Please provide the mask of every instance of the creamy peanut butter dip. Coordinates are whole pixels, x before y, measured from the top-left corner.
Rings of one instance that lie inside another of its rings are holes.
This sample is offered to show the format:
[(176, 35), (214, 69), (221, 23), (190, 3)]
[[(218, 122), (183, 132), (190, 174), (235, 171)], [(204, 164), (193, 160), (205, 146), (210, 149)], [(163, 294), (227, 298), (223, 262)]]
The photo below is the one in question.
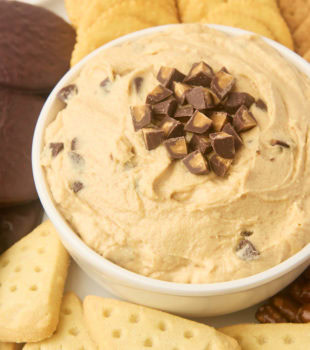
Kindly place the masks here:
[[(310, 104), (310, 81), (276, 51), (256, 36), (232, 37), (201, 25), (181, 25), (153, 34), (101, 52), (86, 64), (74, 82), (78, 92), (71, 94), (67, 104), (47, 128), (41, 160), (52, 196), (58, 209), (74, 230), (90, 247), (107, 259), (127, 269), (152, 278), (183, 283), (203, 283), (225, 281), (241, 278), (263, 271), (287, 259), (310, 242), (310, 155), (309, 140)], [(260, 108), (254, 103), (250, 109), (257, 121), (256, 127), (241, 135), (244, 144), (238, 152), (226, 177), (218, 177), (212, 172), (206, 175), (196, 175), (189, 172), (181, 161), (172, 160), (163, 144), (151, 151), (146, 150), (141, 130), (134, 132), (130, 110), (131, 106), (144, 104), (146, 96), (158, 83), (156, 76), (161, 66), (175, 67), (186, 75), (194, 62), (205, 61), (216, 71), (225, 66), (236, 79), (235, 91), (244, 91), (265, 102), (267, 109)], [(245, 234), (253, 247), (239, 245)], [(270, 141), (279, 140), (285, 143), (287, 148)], [(63, 143), (63, 148), (54, 145), (51, 149), (51, 144)], [(246, 255), (254, 246), (255, 254)]]

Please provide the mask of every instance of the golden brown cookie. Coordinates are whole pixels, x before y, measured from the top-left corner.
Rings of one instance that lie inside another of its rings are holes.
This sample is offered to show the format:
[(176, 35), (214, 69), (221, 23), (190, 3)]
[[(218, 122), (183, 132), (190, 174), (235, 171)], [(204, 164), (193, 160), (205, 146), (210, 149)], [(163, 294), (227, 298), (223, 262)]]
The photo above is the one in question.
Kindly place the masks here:
[(275, 40), (274, 36), (268, 27), (263, 23), (251, 17), (245, 16), (236, 10), (237, 11), (226, 11), (226, 9), (216, 9), (210, 12), (209, 17), (204, 21), (206, 22), (224, 25), (235, 27), (250, 31), (269, 38)]
[(177, 0), (177, 4), (180, 18), (181, 22), (186, 23), (200, 22), (204, 18), (208, 15), (210, 11), (220, 4), (225, 3), (225, 0)]
[[(161, 21), (165, 24), (169, 23), (167, 20), (167, 14), (173, 17), (174, 22), (170, 23), (177, 23), (174, 21), (178, 18), (176, 5), (174, 0), (158, 0), (155, 2), (153, 1), (154, 10), (152, 11), (149, 10), (149, 1), (145, 0), (142, 4), (139, 0), (138, 1), (130, 0), (92, 0), (87, 7), (84, 12), (83, 16), (79, 23), (79, 30), (83, 31), (87, 30), (90, 26), (94, 24), (98, 18), (103, 13), (109, 10), (113, 7), (117, 7), (121, 6), (123, 8), (128, 7), (135, 9), (135, 13), (138, 19), (142, 20), (147, 17), (153, 14), (161, 16), (162, 18), (157, 17), (156, 23)], [(127, 15), (127, 12), (123, 13)]]
[(289, 29), (287, 25), (279, 13), (271, 7), (265, 4), (257, 2), (252, 2), (252, 6), (245, 6), (246, 0), (234, 0), (234, 1), (220, 5), (210, 12), (206, 19), (207, 19), (208, 23), (214, 23), (214, 19), (217, 13), (222, 14), (222, 16), (226, 16), (226, 13), (235, 12), (240, 14), (237, 16), (243, 17), (247, 17), (250, 19), (254, 19), (262, 23), (270, 30), (277, 41), (293, 50), (293, 41)]
[(310, 1), (308, 0), (278, 0), (278, 5), (281, 13), (284, 18), (292, 32), (294, 32), (303, 22), (309, 15), (310, 11)]
[(78, 30), (77, 43), (72, 54), (71, 65), (75, 64), (82, 58), (95, 49), (109, 41), (131, 32), (153, 26), (174, 23), (178, 23), (177, 13), (173, 14), (166, 10), (160, 3), (156, 3), (152, 0), (125, 0), (102, 12), (92, 25), (85, 27), (82, 23)]
[(295, 44), (296, 50), (302, 57), (310, 48), (310, 35), (309, 37), (310, 29), (310, 12), (309, 10), (309, 14), (307, 17), (297, 28), (293, 33), (293, 37)]
[(304, 54), (303, 58), (308, 61), (310, 62), (310, 49)]
[(69, 18), (73, 26), (77, 28), (79, 24), (81, 19), (84, 15), (85, 11), (88, 7), (89, 5), (89, 1), (87, 0), (65, 0), (65, 5), (67, 12)]

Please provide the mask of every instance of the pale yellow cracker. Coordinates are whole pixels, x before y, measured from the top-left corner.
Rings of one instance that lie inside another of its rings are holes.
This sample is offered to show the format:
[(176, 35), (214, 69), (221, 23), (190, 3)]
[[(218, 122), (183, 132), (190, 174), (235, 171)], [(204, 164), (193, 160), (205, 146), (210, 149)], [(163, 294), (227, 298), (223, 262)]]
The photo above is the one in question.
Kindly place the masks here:
[(19, 344), (13, 343), (0, 343), (0, 350), (19, 350), (23, 347)]
[(69, 263), (69, 256), (59, 239), (56, 230), (50, 221), (46, 221), (29, 234), (19, 241), (0, 256), (0, 341), (11, 342), (20, 342), (39, 341), (48, 337), (54, 332), (57, 326), (62, 295)]
[(278, 0), (278, 5), (281, 13), (288, 24), (289, 28), (291, 29), (292, 33), (298, 28), (309, 15), (310, 13), (310, 1), (308, 0)]
[(215, 19), (214, 18), (218, 18), (220, 13), (225, 17), (225, 13), (230, 12), (238, 13), (240, 17), (248, 17), (249, 19), (253, 19), (262, 23), (270, 30), (277, 41), (293, 50), (293, 41), (288, 27), (284, 20), (278, 12), (270, 7), (260, 3), (255, 3), (251, 6), (244, 6), (244, 0), (234, 0), (234, 3), (228, 3), (217, 6), (214, 10), (210, 12), (208, 17), (206, 18), (209, 23), (214, 23)]
[[(73, 51), (71, 61), (71, 65), (75, 64), (82, 58), (100, 46), (112, 40), (128, 33), (152, 26), (178, 22), (177, 17), (168, 13), (164, 12), (160, 4), (155, 2), (152, 0), (127, 0), (126, 2), (118, 4), (103, 12), (99, 18), (86, 30), (79, 29), (78, 31), (77, 42)], [(141, 13), (141, 7), (145, 12), (143, 16)], [(136, 6), (140, 6), (139, 10)]]
[(78, 27), (82, 17), (84, 16), (85, 11), (93, 0), (65, 0), (65, 5), (68, 17), (72, 24), (75, 28)]
[(110, 349), (117, 350), (131, 350), (152, 348), (154, 350), (167, 350), (180, 349), (187, 350), (197, 349), (208, 350), (234, 350), (240, 348), (235, 340), (217, 331), (211, 327), (162, 312), (141, 306), (112, 299), (102, 298), (95, 296), (87, 296), (84, 301), (83, 305), (86, 322), (91, 336), (98, 346), (100, 350)]
[[(173, 23), (178, 23), (178, 17), (176, 5), (174, 0), (160, 0), (152, 1), (146, 0), (142, 1), (138, 0), (91, 0), (85, 10), (80, 22), (79, 30), (84, 31), (88, 29), (92, 25), (96, 22), (96, 21), (104, 12), (109, 11), (114, 7), (118, 7), (120, 6), (125, 9), (130, 7), (129, 12), (134, 12), (136, 18), (142, 20), (150, 16), (154, 16), (156, 19), (156, 24), (162, 21), (165, 22), (162, 24)], [(148, 6), (151, 4), (153, 5), (153, 10)], [(124, 15), (127, 15), (127, 12), (124, 12)]]
[(242, 350), (303, 350), (310, 349), (310, 324), (296, 324), (285, 323), (281, 324), (244, 324), (226, 327), (219, 330), (220, 331), (236, 339), (242, 347)]
[(211, 12), (211, 16), (209, 16), (209, 22), (207, 18), (205, 21), (206, 22), (230, 26), (247, 30), (252, 32), (266, 37), (275, 40), (275, 38), (271, 31), (261, 22), (253, 18), (246, 16), (240, 15), (240, 13), (236, 11), (229, 11), (222, 10), (218, 11)]
[(23, 350), (56, 350), (60, 349), (65, 350), (97, 350), (97, 347), (90, 338), (86, 329), (81, 302), (77, 296), (73, 293), (67, 293), (63, 298), (61, 307), (59, 324), (55, 333), (49, 338), (37, 343), (30, 343), (26, 344)]
[(219, 5), (226, 2), (225, 0), (177, 0), (177, 5), (181, 22), (186, 23), (192, 23), (199, 22), (208, 15), (210, 11)]

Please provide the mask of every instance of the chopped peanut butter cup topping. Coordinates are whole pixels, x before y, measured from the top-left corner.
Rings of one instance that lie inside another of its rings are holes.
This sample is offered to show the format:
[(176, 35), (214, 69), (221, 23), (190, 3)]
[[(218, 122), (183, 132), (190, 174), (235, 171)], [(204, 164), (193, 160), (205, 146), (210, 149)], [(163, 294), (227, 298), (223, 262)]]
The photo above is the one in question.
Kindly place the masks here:
[(161, 67), (159, 71), (157, 76), (157, 80), (164, 86), (169, 88), (173, 82), (180, 82), (184, 80), (185, 76), (185, 75), (181, 73), (181, 72), (174, 68), (168, 67)]
[(191, 173), (199, 175), (205, 174), (209, 173), (209, 168), (206, 160), (203, 156), (201, 152), (197, 150), (187, 155), (183, 160), (183, 162), (186, 167)]
[[(130, 108), (134, 130), (138, 131), (142, 128), (142, 134), (146, 149), (150, 151), (163, 144), (172, 160), (181, 160), (190, 173), (197, 175), (204, 175), (212, 171), (219, 177), (224, 177), (229, 171), (236, 153), (244, 144), (240, 134), (255, 127), (257, 122), (250, 109), (253, 103), (260, 109), (267, 110), (266, 104), (260, 99), (255, 100), (253, 96), (245, 92), (235, 91), (237, 80), (225, 67), (216, 72), (204, 61), (193, 64), (188, 74), (184, 74), (174, 67), (162, 66), (157, 74), (158, 85), (147, 95), (145, 105), (134, 106)], [(270, 140), (271, 145), (290, 148), (286, 142), (278, 140)], [(138, 85), (144, 81), (139, 79)]]
[(184, 158), (187, 154), (187, 144), (185, 138), (186, 137), (179, 137), (175, 138), (172, 138), (165, 141), (164, 144), (169, 154), (172, 159), (180, 159)]

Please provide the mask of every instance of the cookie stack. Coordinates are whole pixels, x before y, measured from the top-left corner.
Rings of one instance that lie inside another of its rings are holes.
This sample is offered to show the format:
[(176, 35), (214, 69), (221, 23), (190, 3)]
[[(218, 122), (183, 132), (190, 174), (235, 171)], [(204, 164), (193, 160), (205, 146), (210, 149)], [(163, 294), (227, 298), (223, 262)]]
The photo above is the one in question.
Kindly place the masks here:
[(42, 209), (38, 201), (31, 170), (31, 148), (33, 132), (38, 116), (47, 96), (57, 82), (69, 68), (69, 61), (75, 41), (75, 32), (73, 28), (59, 17), (42, 8), (15, 1), (1, 0), (0, 5), (0, 150), (0, 209), (0, 252), (4, 251), (17, 240), (30, 231), (42, 218)]

